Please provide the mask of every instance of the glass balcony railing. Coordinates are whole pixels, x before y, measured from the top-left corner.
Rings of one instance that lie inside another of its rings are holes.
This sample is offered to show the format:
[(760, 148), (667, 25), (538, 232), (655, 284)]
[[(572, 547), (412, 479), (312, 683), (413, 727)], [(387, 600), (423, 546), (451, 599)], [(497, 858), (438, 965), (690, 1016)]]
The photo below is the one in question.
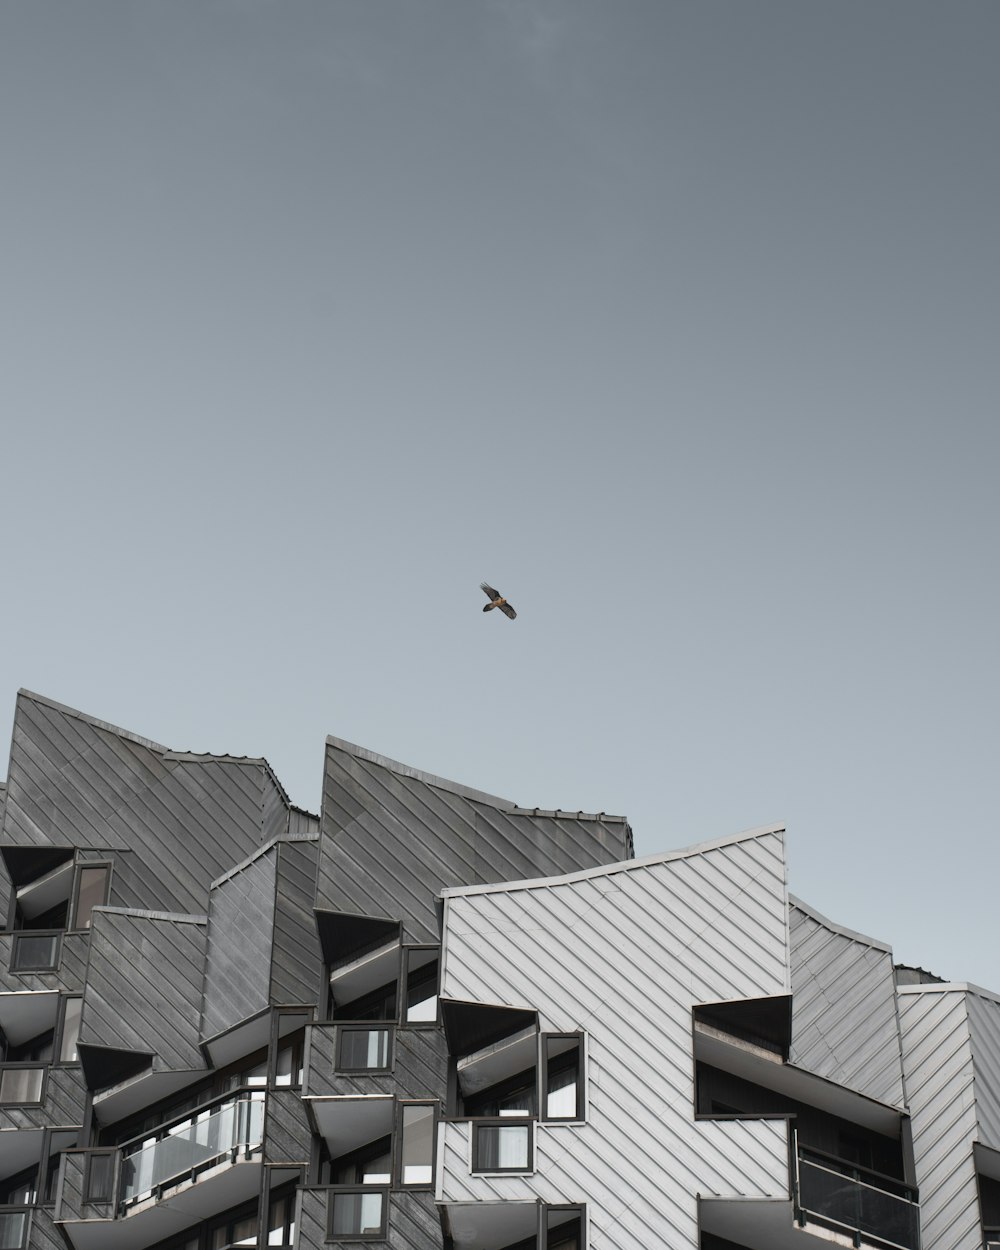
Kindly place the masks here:
[(241, 1156), (248, 1157), (262, 1142), (265, 1095), (263, 1091), (246, 1089), (205, 1106), (123, 1147), (122, 1154), (120, 1201), (125, 1210), (169, 1184), (177, 1184), (186, 1179), (196, 1179), (197, 1175), (208, 1168), (224, 1161), (234, 1162)]
[(919, 1250), (919, 1209), (916, 1190), (899, 1181), (796, 1143), (796, 1207), (800, 1223), (811, 1218), (826, 1226), (891, 1250)]

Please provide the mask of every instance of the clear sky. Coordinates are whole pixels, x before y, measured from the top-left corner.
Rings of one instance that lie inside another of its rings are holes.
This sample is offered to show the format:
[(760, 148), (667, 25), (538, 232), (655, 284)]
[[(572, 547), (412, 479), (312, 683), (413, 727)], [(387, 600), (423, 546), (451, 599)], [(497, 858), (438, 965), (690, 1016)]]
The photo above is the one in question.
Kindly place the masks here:
[[(524, 804), (628, 814), (642, 855), (781, 821), (788, 824), (791, 890), (837, 921), (893, 943), (897, 959), (1000, 990), (998, 799), (1000, 447), (1000, 6), (993, 0), (730, 0), (6, 0), (0, 7), (0, 411), (2, 415), (0, 737), (5, 739), (20, 685), (177, 748), (267, 755), (296, 803), (317, 811), (326, 733)], [(511, 598), (519, 619), (482, 614), (484, 578)]]

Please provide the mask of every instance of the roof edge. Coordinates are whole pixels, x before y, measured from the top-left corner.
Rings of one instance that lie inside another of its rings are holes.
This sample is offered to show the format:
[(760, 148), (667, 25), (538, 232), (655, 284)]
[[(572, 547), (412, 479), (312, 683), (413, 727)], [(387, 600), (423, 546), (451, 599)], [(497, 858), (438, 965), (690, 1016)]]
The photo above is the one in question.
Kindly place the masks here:
[(52, 708), (64, 714), (99, 728), (130, 740), (157, 752), (164, 753), (168, 752), (169, 748), (152, 740), (68, 706), (24, 688), (17, 691), (17, 698), (23, 697), (32, 701)]
[(986, 989), (972, 983), (964, 982), (944, 982), (940, 983), (926, 983), (897, 986), (896, 991), (897, 995), (904, 995), (926, 993), (942, 993), (947, 992), (971, 994), (994, 1003), (1000, 1004), (1000, 993)]
[(768, 836), (785, 834), (785, 825), (765, 826), (701, 843), (679, 850), (659, 853), (637, 859), (625, 860), (564, 875), (460, 887), (451, 887), (440, 891), (438, 896), (444, 899), (490, 893), (500, 893), (568, 884), (659, 865), (691, 857), (705, 852)]
[(474, 801), (484, 802), (507, 811), (514, 811), (518, 806), (510, 801), (415, 768), (335, 736), (327, 735), (325, 744), (361, 760), (378, 765), (402, 776), (409, 777), (429, 785), (458, 795)]
[(788, 899), (790, 905), (801, 911), (812, 919), (830, 930), (850, 939), (892, 955), (892, 948), (890, 944), (853, 930), (845, 926), (832, 921), (810, 905), (790, 893)]

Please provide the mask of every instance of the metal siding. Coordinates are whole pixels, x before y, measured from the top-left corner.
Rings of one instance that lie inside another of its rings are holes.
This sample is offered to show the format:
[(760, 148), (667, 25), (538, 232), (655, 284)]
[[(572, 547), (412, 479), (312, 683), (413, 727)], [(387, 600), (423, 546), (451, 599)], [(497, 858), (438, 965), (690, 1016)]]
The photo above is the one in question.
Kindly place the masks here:
[(313, 905), (319, 845), (318, 840), (284, 842), (279, 845), (271, 977), (271, 999), (276, 1004), (317, 1005), (323, 965)]
[(28, 1242), (28, 1250), (66, 1250), (66, 1244), (59, 1229), (54, 1224), (51, 1211), (43, 1207), (36, 1207), (32, 1213), (30, 1231)]
[(442, 1029), (396, 1029), (393, 1044), (393, 1071), (385, 1074), (334, 1072), (336, 1027), (327, 1023), (308, 1027), (308, 1068), (304, 1093), (311, 1096), (364, 1096), (382, 1094), (394, 1094), (404, 1098), (424, 1098), (444, 1100), (447, 1093), (448, 1063), (447, 1046)]
[(1000, 1004), (993, 998), (977, 993), (970, 988), (966, 996), (972, 1051), (979, 1142), (1000, 1151)]
[(13, 992), (27, 990), (57, 990), (66, 993), (79, 993), (83, 989), (89, 951), (89, 932), (62, 934), (59, 967), (53, 972), (13, 972), (9, 970), (14, 936), (12, 932), (0, 933), (0, 992)]
[(0, 1131), (15, 1129), (31, 1129), (49, 1126), (74, 1127), (82, 1125), (84, 1116), (84, 1107), (87, 1093), (81, 1069), (77, 1066), (65, 1067), (50, 1065), (45, 1078), (43, 1102), (37, 1106), (0, 1105)]
[(286, 1089), (270, 1089), (267, 1095), (264, 1140), (264, 1164), (308, 1164), (311, 1156), (312, 1135), (306, 1112), (306, 1108), (297, 1091)]
[(542, 882), (447, 897), (442, 992), (448, 998), (538, 1008), (542, 1030), (587, 1033), (587, 1124), (537, 1126), (535, 1174), (526, 1178), (470, 1176), (468, 1124), (445, 1124), (439, 1196), (448, 1201), (498, 1198), (587, 1204), (592, 1250), (648, 1250), (649, 1246), (698, 1247), (697, 1195), (788, 1198), (788, 1146), (785, 1120), (695, 1122), (691, 1011), (695, 1003), (788, 993), (785, 874), (782, 835), (774, 831), (682, 855), (562, 882)]
[(209, 912), (208, 937), (202, 1028), (202, 1038), (211, 1038), (258, 1014), (268, 1006), (268, 970), (270, 966), (274, 921), (277, 850), (274, 846), (212, 888)]
[(107, 911), (96, 911), (91, 934), (91, 953), (81, 1021), (80, 1042), (153, 1054), (156, 1070), (196, 1071), (206, 1067), (200, 1044), (199, 1026), (206, 947), (206, 924)]
[(789, 917), (792, 1000), (792, 1036), (790, 1062), (847, 1088), (901, 1109), (904, 1104), (899, 1036), (895, 999), (895, 986), (891, 952), (840, 932), (802, 907), (792, 904)]
[(911, 1121), (916, 1182), (919, 1187), (922, 1244), (926, 1250), (980, 1250), (982, 1244), (976, 1173), (972, 1149), (977, 1129), (973, 1085), (974, 1073), (965, 993), (958, 989), (929, 992), (921, 988), (916, 992), (901, 990), (898, 995), (904, 1071)]
[(617, 861), (626, 855), (627, 827), (622, 820), (560, 817), (493, 805), (410, 773), (400, 771), (327, 743), (317, 906), (331, 910), (402, 919), (408, 941), (437, 941), (438, 931), (436, 894), (449, 886), (559, 874)]
[(389, 1244), (393, 1250), (438, 1250), (444, 1245), (440, 1219), (433, 1194), (426, 1192), (391, 1192), (389, 1198)]

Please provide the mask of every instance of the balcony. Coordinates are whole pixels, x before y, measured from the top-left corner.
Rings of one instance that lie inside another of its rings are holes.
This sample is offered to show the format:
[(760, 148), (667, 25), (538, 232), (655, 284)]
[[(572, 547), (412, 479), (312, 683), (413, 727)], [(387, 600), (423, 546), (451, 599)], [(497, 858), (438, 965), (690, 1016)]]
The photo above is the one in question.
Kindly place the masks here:
[(845, 1233), (853, 1239), (856, 1245), (864, 1243), (889, 1250), (919, 1250), (919, 1209), (916, 1190), (895, 1179), (797, 1144), (795, 1159), (796, 1216), (800, 1225), (814, 1222), (832, 1231)]
[[(79, 1188), (65, 1184), (55, 1218), (79, 1250), (139, 1250), (253, 1197), (260, 1190), (265, 1094), (262, 1090), (245, 1088), (215, 1100), (120, 1147), (71, 1153), (86, 1156)], [(75, 1190), (78, 1201), (67, 1200), (67, 1194)]]

